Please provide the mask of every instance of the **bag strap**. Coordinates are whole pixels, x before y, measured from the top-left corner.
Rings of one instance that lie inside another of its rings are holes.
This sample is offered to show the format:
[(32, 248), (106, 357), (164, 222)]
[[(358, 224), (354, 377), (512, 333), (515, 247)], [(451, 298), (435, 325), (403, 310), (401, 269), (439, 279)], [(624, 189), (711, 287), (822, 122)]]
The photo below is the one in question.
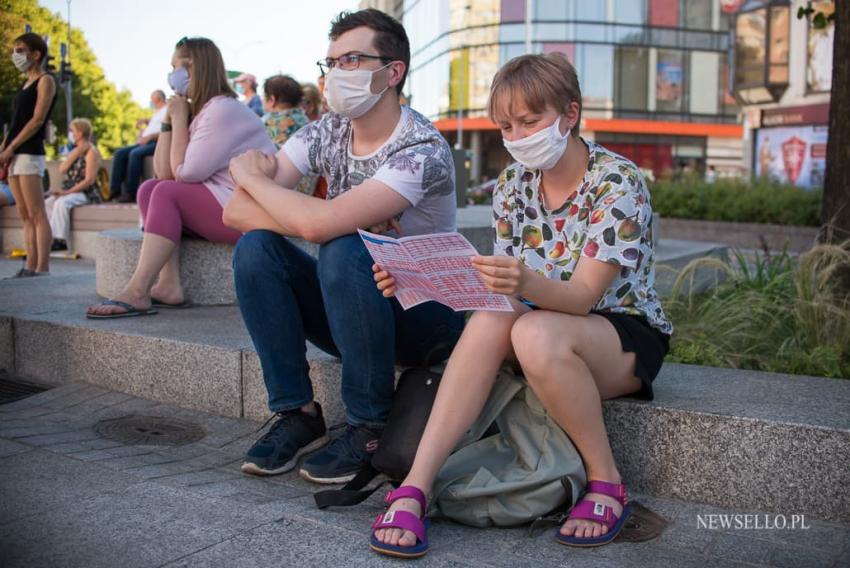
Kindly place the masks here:
[(325, 490), (314, 493), (314, 499), (318, 509), (324, 509), (333, 506), (353, 506), (361, 503), (379, 489), (388, 483), (395, 487), (399, 486), (397, 482), (385, 479), (371, 489), (364, 489), (380, 472), (369, 464), (363, 467), (354, 478), (341, 489)]

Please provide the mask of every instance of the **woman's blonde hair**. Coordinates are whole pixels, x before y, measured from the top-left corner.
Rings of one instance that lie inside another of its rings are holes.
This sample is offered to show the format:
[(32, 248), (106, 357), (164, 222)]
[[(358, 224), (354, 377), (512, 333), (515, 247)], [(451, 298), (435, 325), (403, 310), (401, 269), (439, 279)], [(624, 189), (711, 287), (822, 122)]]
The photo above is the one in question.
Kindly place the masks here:
[(86, 140), (90, 140), (93, 132), (92, 125), (89, 119), (85, 118), (75, 118), (69, 123), (69, 127), (78, 130)]
[(233, 98), (237, 97), (228, 82), (221, 52), (211, 39), (200, 37), (183, 38), (176, 44), (175, 49), (181, 56), (190, 58), (192, 62), (192, 71), (190, 79), (188, 94), (192, 118), (197, 116), (205, 104), (215, 96), (228, 96)]
[(570, 103), (575, 102), (579, 104), (579, 118), (571, 132), (572, 136), (578, 136), (580, 128), (582, 100), (579, 83), (575, 69), (563, 53), (549, 53), (547, 54), (523, 55), (510, 60), (496, 74), (491, 85), (488, 106), (488, 113), (491, 120), (497, 122), (512, 115), (513, 100), (522, 100), (531, 112), (538, 113), (543, 112), (548, 105), (564, 115)]

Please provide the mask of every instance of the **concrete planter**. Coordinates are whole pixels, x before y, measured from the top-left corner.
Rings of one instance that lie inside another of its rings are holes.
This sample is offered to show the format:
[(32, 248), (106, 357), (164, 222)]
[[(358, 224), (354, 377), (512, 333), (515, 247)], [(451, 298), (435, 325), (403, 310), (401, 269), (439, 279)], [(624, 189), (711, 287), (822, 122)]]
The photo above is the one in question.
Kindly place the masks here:
[(770, 224), (746, 223), (668, 218), (660, 218), (660, 231), (664, 238), (722, 243), (732, 247), (741, 248), (762, 249), (764, 241), (771, 250), (781, 250), (787, 241), (789, 252), (801, 253), (807, 251), (815, 244), (819, 229), (814, 227), (787, 226)]

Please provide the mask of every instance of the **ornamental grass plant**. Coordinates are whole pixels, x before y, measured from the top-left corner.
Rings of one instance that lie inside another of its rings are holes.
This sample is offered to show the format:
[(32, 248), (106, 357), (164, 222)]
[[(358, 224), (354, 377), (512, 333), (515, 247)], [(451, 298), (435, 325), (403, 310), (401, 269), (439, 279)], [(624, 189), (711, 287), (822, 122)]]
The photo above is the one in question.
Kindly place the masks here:
[[(850, 378), (850, 239), (839, 245), (823, 244), (796, 258), (786, 251), (780, 253), (760, 252), (749, 254), (737, 252), (727, 262), (712, 257), (694, 260), (681, 271), (665, 306), (676, 328), (667, 361), (775, 372), (831, 377)], [(712, 268), (718, 277), (718, 286), (703, 294), (687, 292), (698, 269)]]

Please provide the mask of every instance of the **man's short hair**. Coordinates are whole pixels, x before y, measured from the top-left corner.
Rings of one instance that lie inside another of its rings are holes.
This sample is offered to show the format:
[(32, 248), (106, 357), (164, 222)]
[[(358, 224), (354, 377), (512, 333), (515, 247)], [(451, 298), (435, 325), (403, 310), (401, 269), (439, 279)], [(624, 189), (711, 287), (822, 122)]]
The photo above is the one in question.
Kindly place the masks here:
[(152, 96), (153, 96), (164, 102), (168, 99), (167, 98), (163, 90), (158, 89), (154, 91), (153, 90)]
[(328, 39), (334, 41), (344, 33), (359, 27), (368, 27), (375, 32), (374, 46), (378, 55), (404, 62), (405, 70), (401, 80), (396, 87), (397, 93), (401, 93), (410, 66), (410, 49), (408, 37), (402, 24), (397, 20), (379, 10), (371, 8), (354, 12), (342, 12), (332, 24)]

